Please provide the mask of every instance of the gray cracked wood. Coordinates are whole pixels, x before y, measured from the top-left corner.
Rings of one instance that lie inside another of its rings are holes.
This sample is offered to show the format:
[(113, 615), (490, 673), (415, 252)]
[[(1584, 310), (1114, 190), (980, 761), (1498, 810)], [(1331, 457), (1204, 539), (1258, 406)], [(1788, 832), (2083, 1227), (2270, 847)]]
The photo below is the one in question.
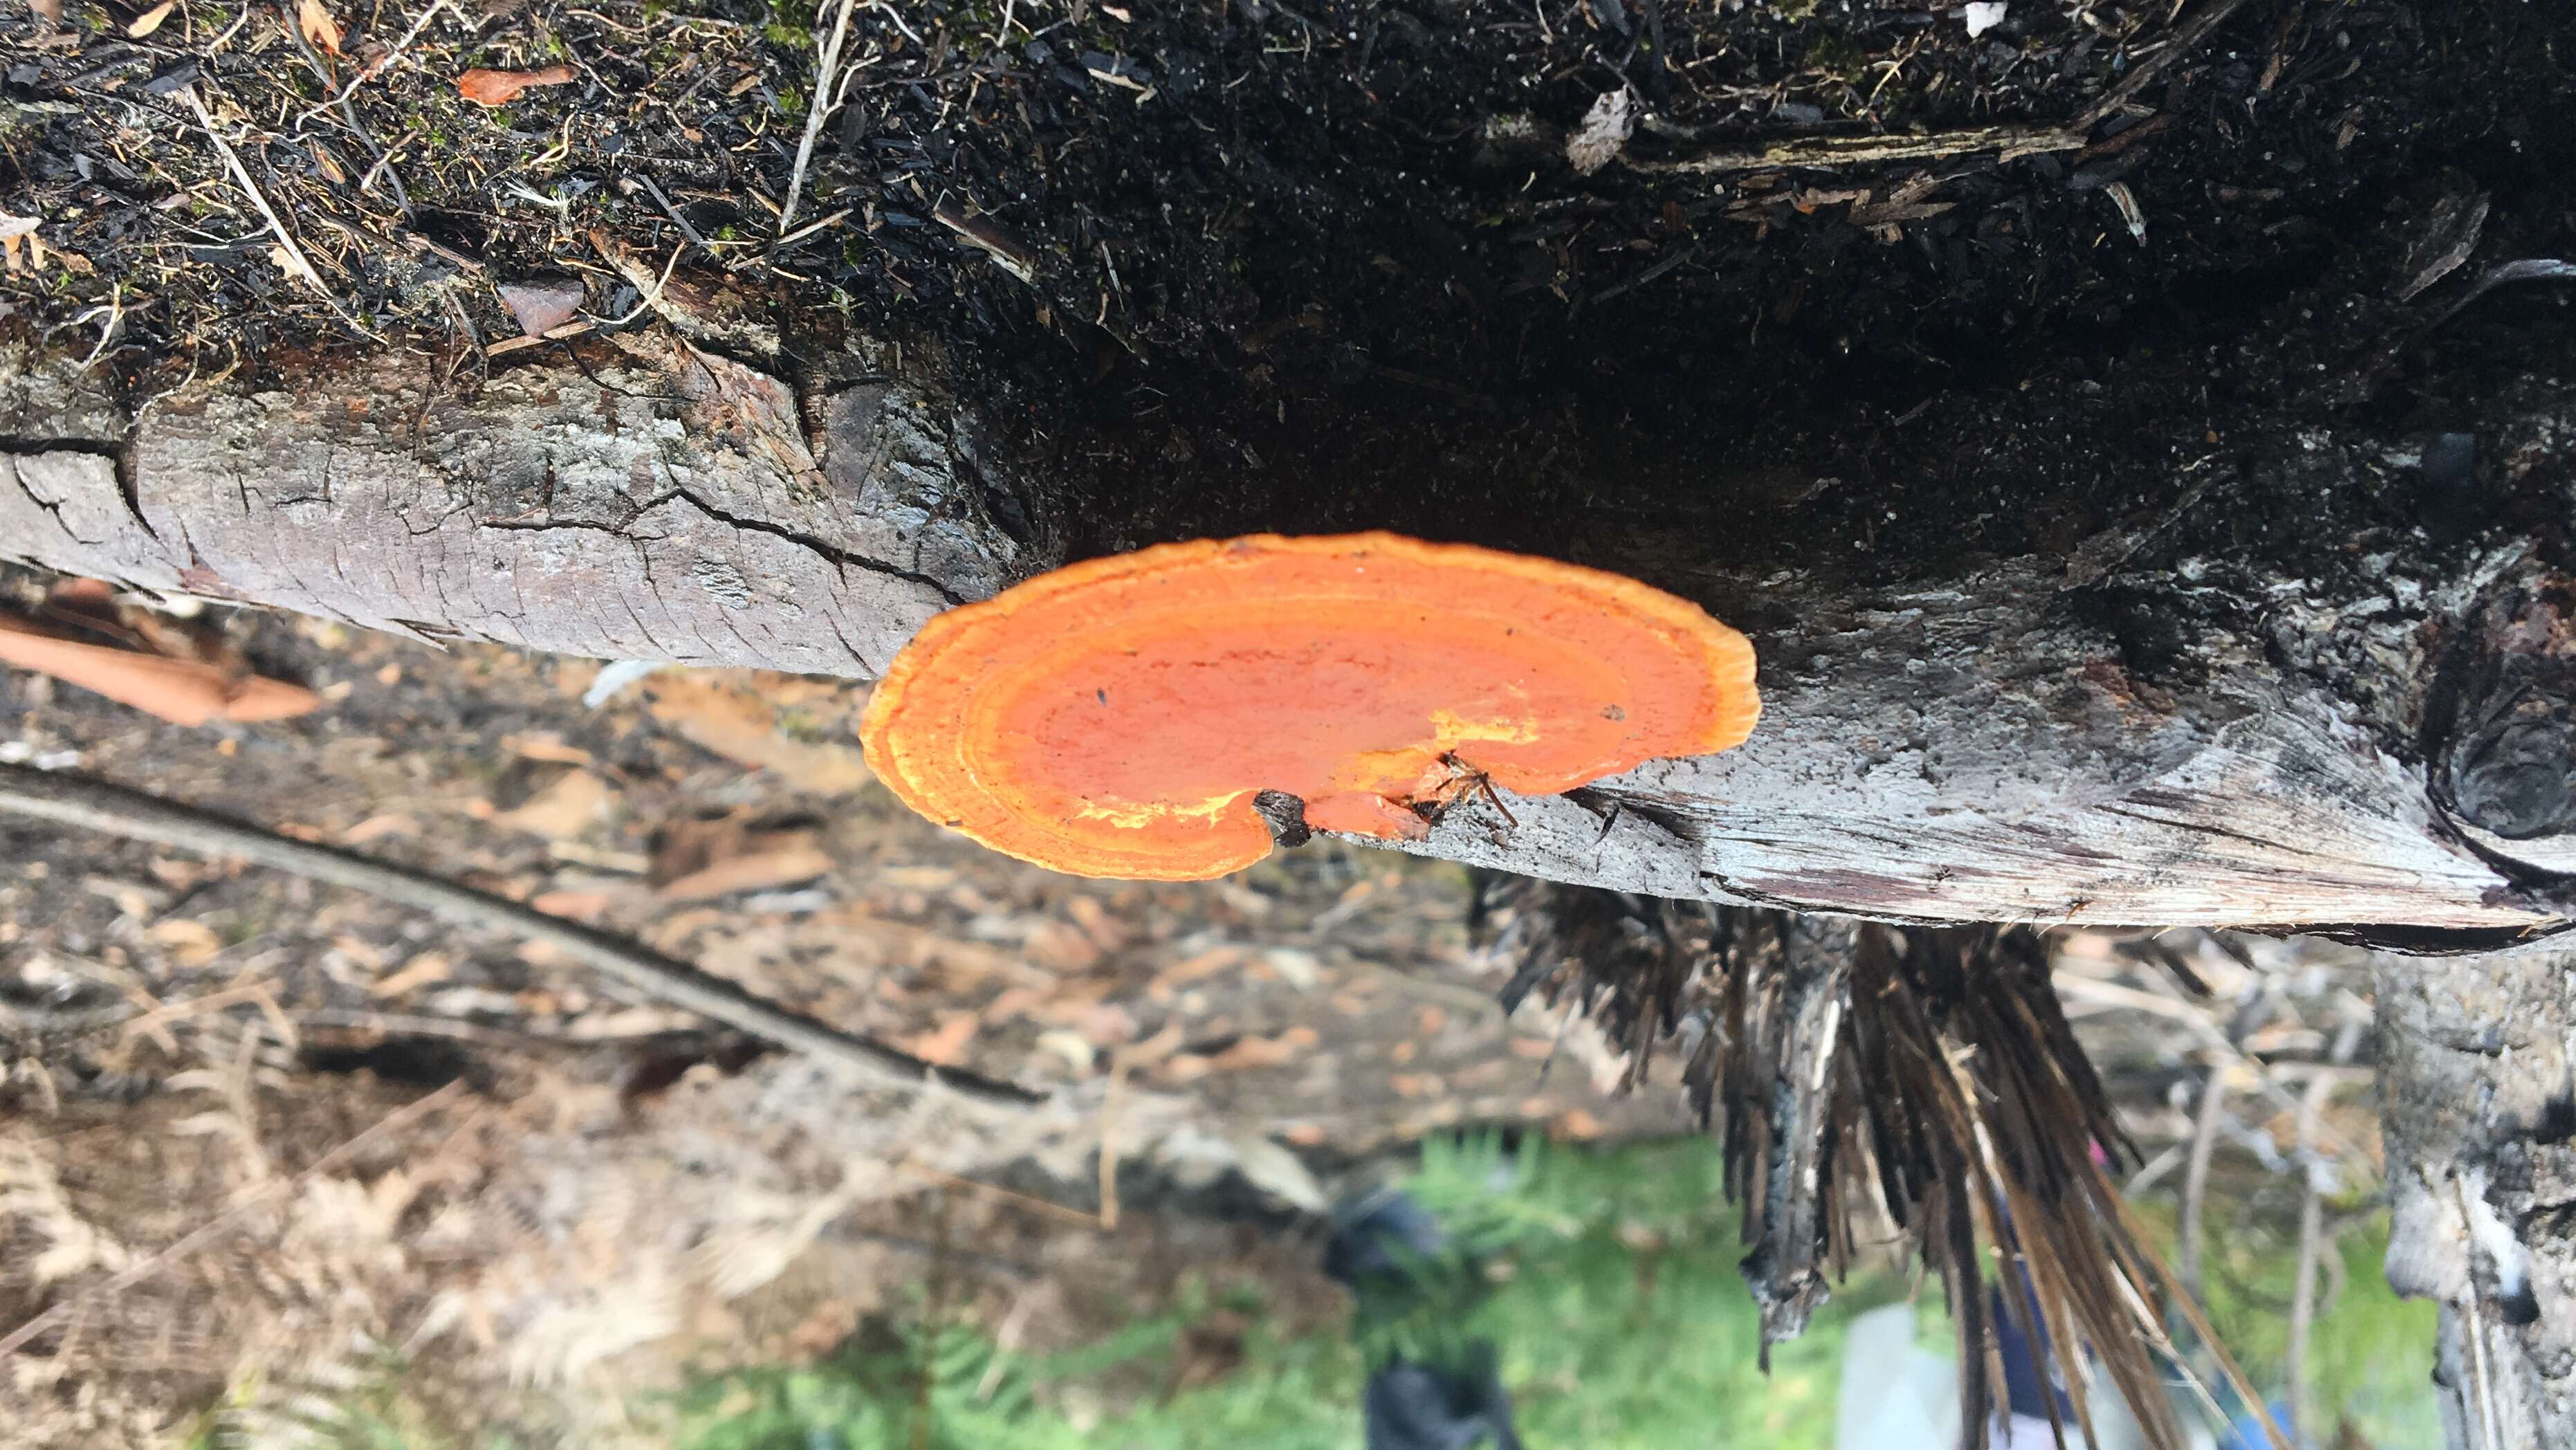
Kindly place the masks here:
[(2392, 1215), (2386, 1274), (2398, 1292), (2441, 1306), (2434, 1379), (2441, 1388), (2448, 1443), (2460, 1449), (2576, 1444), (2576, 1241), (2565, 1209), (2576, 1190), (2576, 951), (2551, 943), (2439, 963), (2386, 957), (2376, 968), (2379, 1061)]
[[(524, 363), (497, 373), (470, 399), (436, 391), (417, 360), (387, 356), (298, 391), (208, 392), (159, 401), (121, 438), (8, 455), (12, 487), (0, 488), (0, 556), (152, 589), (272, 605), (429, 640), (480, 639), (564, 653), (871, 676), (927, 617), (1047, 563), (985, 514), (985, 491), (1010, 486), (979, 464), (969, 430), (937, 395), (892, 379), (846, 390), (830, 403), (817, 456), (786, 383), (675, 338), (646, 336), (590, 349), (587, 362)], [(132, 483), (120, 477), (116, 445), (124, 444)]]
[[(1556, 800), (1511, 800), (1512, 827), (1479, 802), (1452, 811), (1414, 851), (1482, 865), (1615, 888), (1903, 919), (2286, 926), (2395, 924), (2439, 930), (2553, 930), (2568, 920), (2565, 905), (2525, 887), (2477, 851), (2441, 813), (2427, 773), (2354, 701), (2265, 663), (2258, 640), (2209, 643), (2217, 683), (2200, 699), (2171, 699), (2132, 680), (2105, 642), (2051, 615), (2049, 602), (2065, 582), (2042, 565), (2018, 565), (1936, 590), (1825, 600), (1801, 593), (1802, 616), (1753, 633), (1763, 658), (1764, 722), (1747, 744), (1724, 755), (1654, 763)], [(2421, 622), (2384, 629), (2394, 676), (2421, 676), (2448, 611), (2480, 592), (2475, 579), (2457, 581), (2452, 602), (2417, 600)], [(2326, 637), (2375, 617), (2338, 608), (2305, 624)]]

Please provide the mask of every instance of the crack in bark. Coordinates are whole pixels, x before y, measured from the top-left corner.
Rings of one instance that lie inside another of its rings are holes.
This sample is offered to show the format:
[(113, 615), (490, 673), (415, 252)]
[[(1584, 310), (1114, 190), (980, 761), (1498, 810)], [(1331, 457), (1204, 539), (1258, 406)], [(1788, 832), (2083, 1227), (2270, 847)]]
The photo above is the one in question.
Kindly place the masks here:
[(854, 566), (867, 573), (921, 585), (934, 591), (948, 607), (958, 607), (967, 601), (938, 578), (843, 549), (777, 522), (733, 514), (710, 503), (675, 482), (676, 497), (694, 507), (711, 520), (736, 529), (767, 534), (788, 541), (844, 569)]
[(2147, 812), (2123, 809), (2116, 805), (2104, 804), (2096, 808), (2106, 814), (2147, 823), (2241, 842), (2264, 850), (2326, 861), (2344, 861), (2344, 857), (2299, 847), (2200, 821), (2162, 816)]

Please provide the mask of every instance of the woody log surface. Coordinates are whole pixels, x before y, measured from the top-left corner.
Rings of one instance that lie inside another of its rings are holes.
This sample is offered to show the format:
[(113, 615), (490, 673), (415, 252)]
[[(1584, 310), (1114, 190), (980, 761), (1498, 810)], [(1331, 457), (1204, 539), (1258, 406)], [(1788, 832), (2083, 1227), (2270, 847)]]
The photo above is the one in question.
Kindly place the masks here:
[[(2443, 557), (2398, 543), (2341, 586), (2196, 553), (2188, 593), (2249, 606), (2242, 624), (2196, 628), (2148, 671), (2119, 627), (2087, 616), (2091, 593), (2184, 520), (2150, 519), (2086, 539), (2064, 556), (1988, 561), (1952, 576), (1876, 583), (1789, 568), (1754, 577), (1672, 561), (1676, 538), (1658, 535), (1627, 566), (1749, 629), (1762, 653), (1766, 719), (1750, 744), (1727, 756), (1659, 763), (1561, 799), (1512, 801), (1513, 826), (1482, 804), (1452, 812), (1423, 850), (1567, 881), (1904, 918), (2403, 927), (2499, 936), (2564, 923), (2570, 825), (2564, 742), (2576, 633), (2530, 540), (2486, 538)], [(870, 676), (924, 618), (1059, 557), (995, 525), (987, 493), (1007, 485), (1033, 514), (1048, 502), (1036, 478), (973, 467), (973, 418), (880, 382), (829, 397), (811, 439), (784, 383), (673, 339), (643, 339), (575, 366), (518, 366), (466, 403), (360, 370), (319, 387), (160, 404), (130, 434), (17, 449), (0, 500), (0, 544), (12, 556), (64, 571), (305, 611), (433, 639), (476, 638), (589, 655)], [(2359, 432), (2297, 441), (2284, 486), (2327, 492), (2401, 483), (2422, 444)], [(2562, 488), (2572, 408), (2549, 396), (2496, 423), (2510, 486)], [(2254, 468), (2211, 458), (2179, 508), (2226, 511)]]
[[(1971, 45), (1904, 5), (1595, 14), (1559, 27), (1500, 9), (1290, 17), (1266, 7), (1142, 15), (1079, 74), (1025, 46), (947, 70), (868, 20), (891, 81), (856, 92), (810, 183), (871, 228), (837, 308), (673, 232), (639, 199), (626, 243), (589, 236), (626, 282), (586, 334), (502, 353), (368, 293), (399, 326), (191, 371), (23, 355), (1, 397), (0, 558), (444, 639), (868, 678), (929, 614), (1065, 560), (1185, 536), (1381, 527), (1543, 553), (1626, 572), (1699, 601), (1757, 642), (1767, 714), (1751, 744), (1723, 757), (1659, 763), (1566, 797), (1453, 811), (1422, 850), (1561, 880), (1899, 919), (2334, 927), (2399, 947), (2477, 948), (2568, 924), (2576, 838), (2568, 776), (2576, 404), (2559, 326), (2575, 151), (2555, 98), (2575, 19), (2508, 3), (2316, 15), (2215, 4), (2116, 6), (2113, 46), (2043, 16)], [(469, 263), (498, 275), (578, 238), (505, 225)], [(1909, 55), (1875, 87), (1833, 80), (1848, 45)], [(2001, 130), (1960, 109), (1967, 86), (2028, 116)], [(1742, 100), (1765, 73), (1828, 107)], [(171, 107), (135, 104), (121, 125), (186, 125)], [(259, 83), (209, 57), (208, 86)]]

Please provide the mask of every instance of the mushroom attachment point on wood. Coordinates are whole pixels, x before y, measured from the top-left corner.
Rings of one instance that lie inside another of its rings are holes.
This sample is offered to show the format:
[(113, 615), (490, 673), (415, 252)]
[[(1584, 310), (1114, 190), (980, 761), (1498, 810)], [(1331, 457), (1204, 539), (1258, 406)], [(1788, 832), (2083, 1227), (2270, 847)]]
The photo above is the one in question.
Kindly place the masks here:
[(1487, 786), (1524, 794), (1555, 794), (1658, 758), (1719, 752), (1747, 739), (1759, 713), (1752, 645), (1692, 603), (1621, 576), (1539, 558), (1371, 533), (1323, 537), (1254, 536), (1163, 545), (1072, 565), (930, 620), (878, 682), (861, 727), (867, 760), (913, 809), (1005, 854), (1075, 875), (1154, 880), (1207, 879), (1245, 868), (1296, 833), (1276, 817), (1281, 796), (1302, 801), (1304, 826), (1389, 839), (1423, 836), (1441, 808)]

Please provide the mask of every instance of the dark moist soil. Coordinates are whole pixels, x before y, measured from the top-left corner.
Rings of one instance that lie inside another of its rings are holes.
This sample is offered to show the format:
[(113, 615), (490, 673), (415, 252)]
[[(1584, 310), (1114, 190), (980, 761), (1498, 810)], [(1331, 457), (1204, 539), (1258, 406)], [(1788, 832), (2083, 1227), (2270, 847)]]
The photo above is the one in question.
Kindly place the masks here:
[[(2314, 497), (2314, 480), (2266, 462), (2306, 429), (2362, 422), (2396, 436), (2477, 430), (2512, 382), (2562, 357), (2567, 288), (2518, 287), (2429, 332), (2425, 321), (2496, 260), (2576, 254), (2576, 133), (2566, 120), (2576, 7), (2509, 0), (2420, 5), (2309, 0), (2013, 0), (2003, 25), (1970, 38), (1960, 6), (1854, 0), (1406, 0), (1402, 3), (897, 3), (852, 12), (848, 94), (806, 173), (798, 223), (848, 214), (782, 248), (768, 203), (786, 195), (827, 6), (499, 4), (437, 16), (339, 111), (316, 106), (411, 29), (420, 10), (338, 4), (347, 58), (303, 54), (274, 12), (200, 8), (131, 43), (127, 10), (84, 6), (50, 42), (19, 21), (8, 35), (6, 205), (79, 261), (6, 278), (24, 322), (73, 349), (110, 330), (104, 364), (138, 393), (354, 336), (271, 258), (272, 243), (184, 105), (191, 80), (348, 310), (460, 388), (498, 368), (472, 342), (513, 335), (493, 283), (574, 272), (598, 318), (626, 315), (638, 294), (604, 259), (616, 247), (748, 293), (782, 320), (788, 371), (829, 377), (851, 329), (943, 348), (961, 387), (1016, 430), (1079, 554), (1197, 533), (1387, 526), (1672, 574), (1659, 560), (1874, 576), (1938, 573), (1974, 556), (2060, 551), (2118, 521), (2155, 517), (2210, 467), (2240, 471), (2247, 493), (2163, 542), (2291, 558), (2421, 520), (2424, 490)], [(2063, 125), (2086, 118), (2142, 67), (2151, 78), (2083, 131), (2084, 146), (2005, 159), (1990, 149), (1877, 165), (1672, 175), (1653, 164), (1781, 140)], [(1626, 86), (1641, 118), (1618, 160), (1579, 175), (1564, 144), (1592, 106)], [(2447, 215), (2488, 207), (2474, 260), (2412, 304), (2396, 299)], [(456, 98), (460, 70), (564, 62), (578, 77), (490, 112)], [(2477, 466), (2442, 482), (2453, 517), (2507, 520), (2519, 502)], [(384, 145), (408, 195), (363, 184)], [(2175, 39), (2214, 9), (2226, 18), (2196, 46)]]

